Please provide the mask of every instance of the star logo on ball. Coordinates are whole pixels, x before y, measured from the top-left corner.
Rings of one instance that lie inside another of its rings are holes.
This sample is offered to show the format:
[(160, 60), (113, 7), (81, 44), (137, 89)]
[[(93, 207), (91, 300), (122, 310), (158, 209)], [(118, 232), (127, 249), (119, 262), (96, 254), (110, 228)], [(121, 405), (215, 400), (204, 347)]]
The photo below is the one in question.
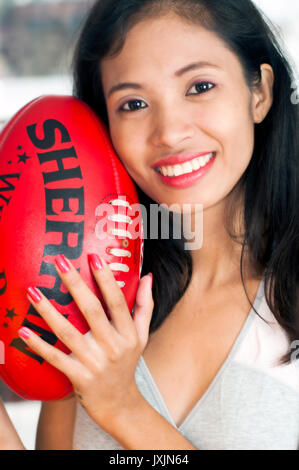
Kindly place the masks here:
[(31, 158), (32, 157), (27, 156), (25, 152), (21, 155), (18, 155), (19, 160), (18, 163), (21, 163), (22, 162), (26, 164), (27, 160)]
[(17, 316), (19, 316), (14, 312), (14, 308), (10, 309), (12, 310), (6, 309), (7, 313), (5, 316), (6, 317), (10, 318), (12, 321), (14, 317)]

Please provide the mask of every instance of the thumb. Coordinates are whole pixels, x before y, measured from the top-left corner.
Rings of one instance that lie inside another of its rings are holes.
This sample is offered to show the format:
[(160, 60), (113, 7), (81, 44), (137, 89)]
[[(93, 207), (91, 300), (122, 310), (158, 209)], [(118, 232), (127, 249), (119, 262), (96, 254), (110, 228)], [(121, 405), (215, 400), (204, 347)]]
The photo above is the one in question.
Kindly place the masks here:
[(135, 325), (137, 330), (140, 342), (142, 347), (142, 352), (145, 347), (148, 341), (150, 321), (151, 321), (154, 304), (152, 293), (152, 280), (153, 278), (151, 272), (140, 280), (139, 285), (136, 296), (135, 305), (134, 316), (133, 316)]

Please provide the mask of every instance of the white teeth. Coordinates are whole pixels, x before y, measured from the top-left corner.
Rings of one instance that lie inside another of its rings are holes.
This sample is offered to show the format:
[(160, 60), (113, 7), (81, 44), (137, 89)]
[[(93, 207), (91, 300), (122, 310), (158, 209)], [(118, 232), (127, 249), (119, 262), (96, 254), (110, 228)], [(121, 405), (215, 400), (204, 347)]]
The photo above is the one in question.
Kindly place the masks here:
[(186, 163), (182, 164), (182, 166), (184, 173), (188, 173), (187, 174), (192, 172), (193, 170), (193, 168), (191, 162), (184, 162)]
[(168, 173), (168, 176), (173, 177), (174, 175), (174, 171), (172, 167), (168, 167), (168, 171), (166, 168), (166, 176)]
[(181, 165), (177, 165), (175, 166), (174, 167), (174, 176), (178, 176), (182, 175), (184, 171), (183, 170), (183, 169)]
[(178, 164), (174, 166), (160, 167), (158, 170), (165, 176), (171, 177), (175, 176), (180, 176), (184, 174), (188, 174), (198, 170), (209, 162), (214, 155), (215, 154), (211, 153), (203, 157), (196, 158), (191, 161), (187, 162), (183, 164)]
[(200, 167), (200, 163), (198, 159), (196, 159), (192, 161), (192, 166), (194, 171), (200, 170), (199, 169)]

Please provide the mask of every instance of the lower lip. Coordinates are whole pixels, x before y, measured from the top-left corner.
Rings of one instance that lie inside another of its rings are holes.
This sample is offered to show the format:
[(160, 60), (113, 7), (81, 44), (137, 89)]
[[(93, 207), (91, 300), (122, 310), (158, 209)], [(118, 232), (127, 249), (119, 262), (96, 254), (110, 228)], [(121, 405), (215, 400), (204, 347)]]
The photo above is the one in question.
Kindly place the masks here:
[(164, 176), (162, 173), (157, 172), (160, 177), (164, 183), (170, 186), (182, 189), (187, 188), (192, 186), (206, 174), (210, 170), (214, 163), (216, 158), (216, 154), (215, 153), (211, 160), (203, 167), (198, 170), (191, 173), (182, 175), (175, 177)]

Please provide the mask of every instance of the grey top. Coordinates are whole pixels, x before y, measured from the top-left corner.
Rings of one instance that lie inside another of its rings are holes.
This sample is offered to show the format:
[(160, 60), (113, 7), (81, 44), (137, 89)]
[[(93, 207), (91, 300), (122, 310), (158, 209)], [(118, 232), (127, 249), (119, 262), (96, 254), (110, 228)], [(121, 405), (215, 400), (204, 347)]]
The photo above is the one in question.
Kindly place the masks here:
[[(198, 450), (276, 450), (299, 450), (299, 361), (281, 366), (277, 362), (290, 346), (286, 335), (268, 307), (264, 294), (264, 282), (262, 278), (254, 303), (255, 309), (268, 323), (259, 318), (252, 308), (228, 356), (211, 384), (180, 426), (176, 426), (142, 355), (135, 370), (135, 378), (138, 388), (145, 399)], [(74, 449), (115, 450), (123, 450), (119, 443), (96, 424), (78, 403), (74, 435)]]

